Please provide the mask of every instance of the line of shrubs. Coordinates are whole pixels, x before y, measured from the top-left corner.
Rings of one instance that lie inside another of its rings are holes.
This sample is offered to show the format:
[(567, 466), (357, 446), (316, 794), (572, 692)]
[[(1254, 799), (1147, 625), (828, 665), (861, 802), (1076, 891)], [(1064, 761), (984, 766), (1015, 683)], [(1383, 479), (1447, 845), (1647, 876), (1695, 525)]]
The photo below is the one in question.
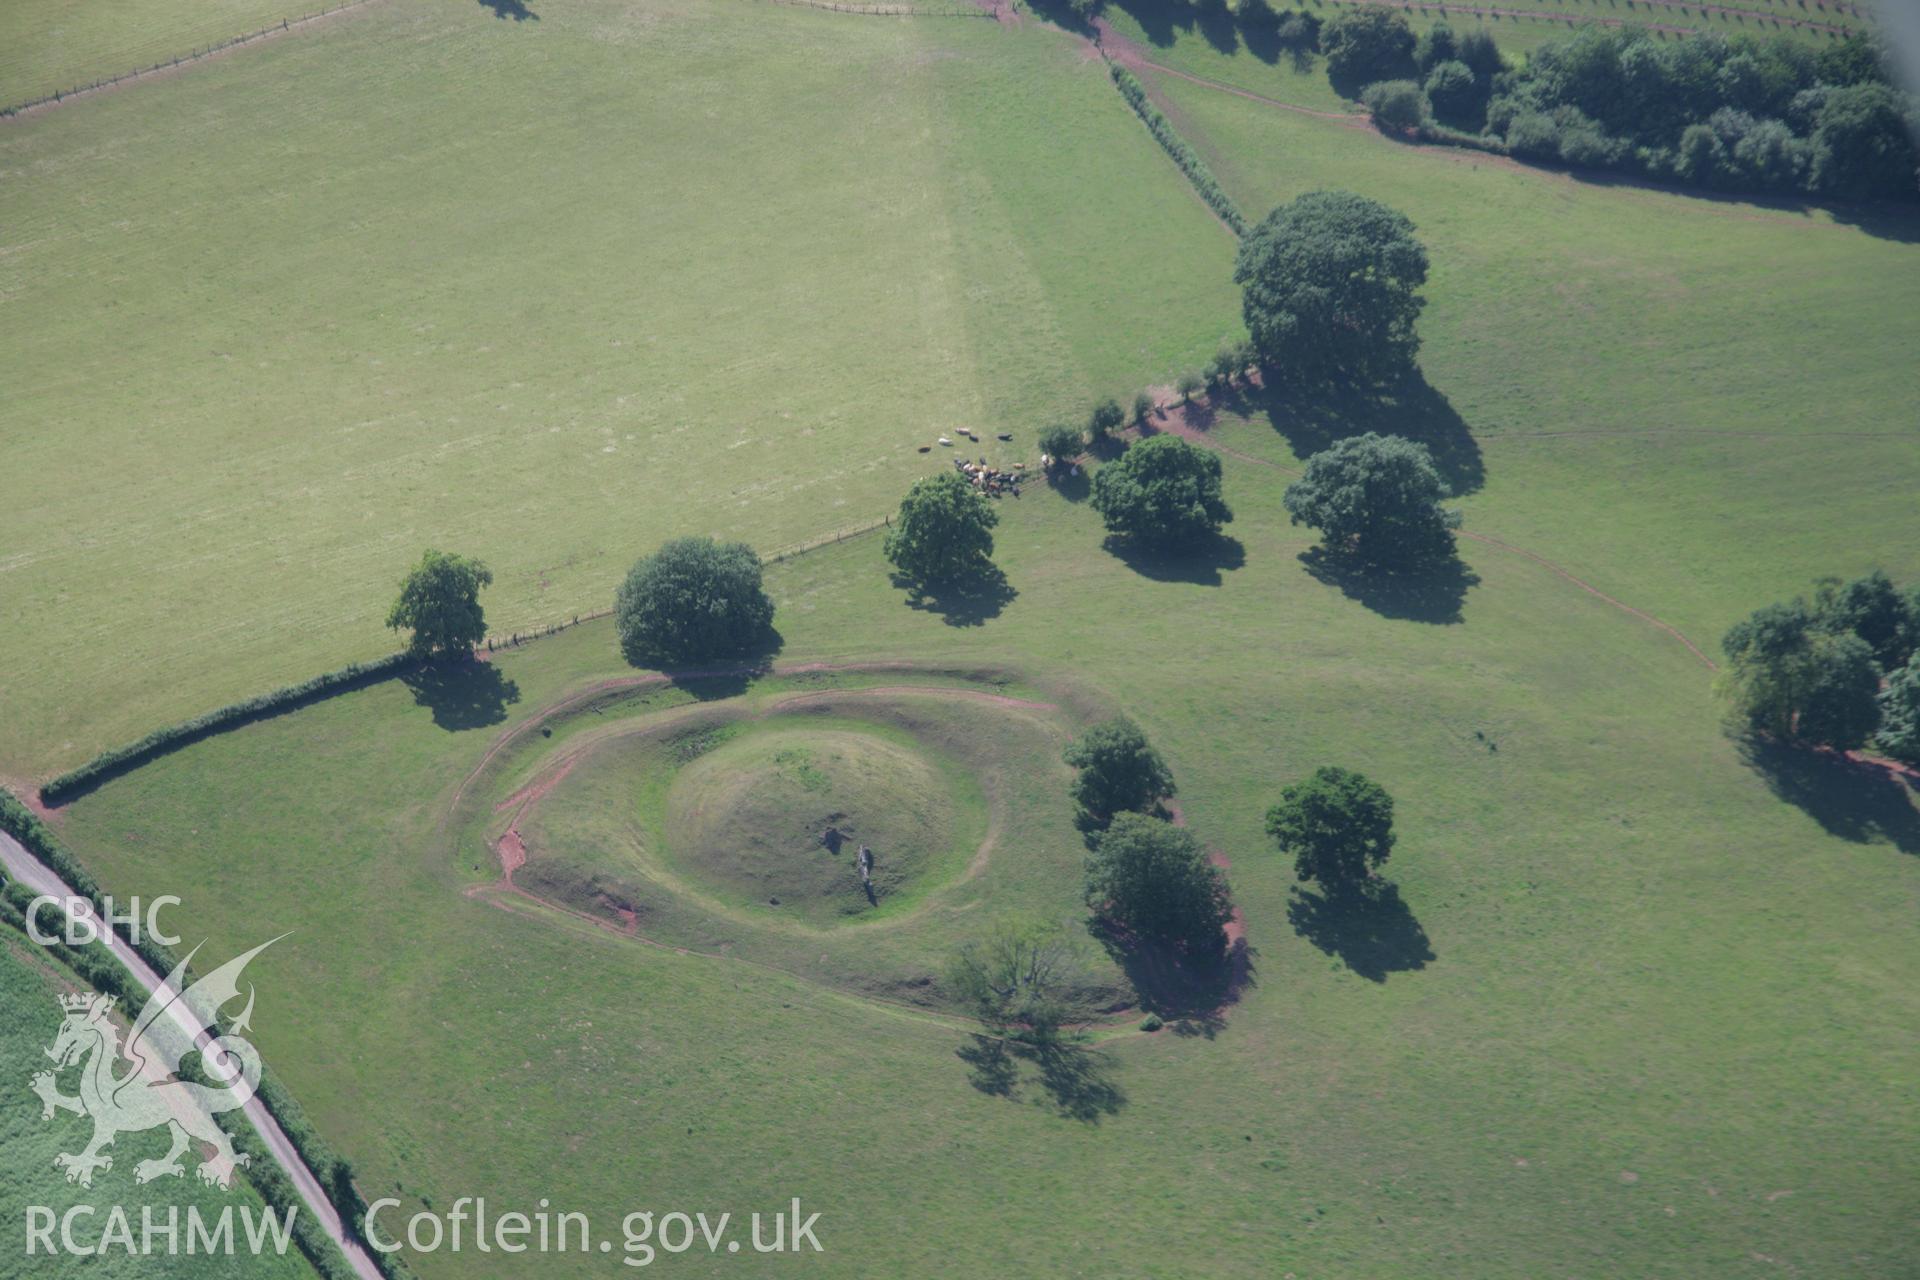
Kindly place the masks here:
[(1217, 182), (1201, 158), (1178, 133), (1170, 122), (1149, 99), (1143, 86), (1131, 70), (1109, 60), (1108, 66), (1114, 83), (1152, 134), (1186, 176), (1202, 199), (1237, 235), (1244, 236), (1247, 228), (1246, 220), (1226, 192)]
[(1442, 22), (1416, 39), (1404, 17), (1387, 9), (1346, 10), (1328, 22), (1320, 38), (1334, 82), (1367, 80), (1359, 96), (1378, 124), (1432, 141), (1498, 152), (1524, 160), (1616, 171), (1714, 189), (1911, 200), (1920, 195), (1920, 99), (1893, 87), (1880, 45), (1858, 34), (1817, 49), (1785, 36), (1729, 38), (1708, 32), (1670, 41), (1647, 28), (1588, 26), (1533, 51), (1522, 65), (1504, 70), (1491, 40), (1482, 30), (1456, 35)]
[[(354, 1234), (361, 1237), (366, 1204), (353, 1185), (351, 1168), (316, 1132), (300, 1106), (274, 1075), (263, 1069), (257, 1094)], [(75, 892), (91, 900), (100, 919), (107, 919), (107, 905), (97, 884), (32, 810), (5, 788), (0, 788), (0, 827), (61, 878)], [(301, 1202), (295, 1188), (240, 1115), (221, 1114), (217, 1119), (236, 1140), (236, 1147), (255, 1157), (247, 1173), (268, 1203), (280, 1211)], [(61, 944), (51, 948), (53, 955), (96, 989), (121, 998), (123, 1005), (137, 1005), (145, 999), (123, 967), (98, 943), (77, 950)], [(338, 1252), (316, 1223), (303, 1216), (296, 1218), (296, 1241), (326, 1279), (351, 1276)], [(136, 938), (121, 936), (150, 968), (162, 975), (170, 974), (179, 960), (145, 933)], [(10, 881), (0, 895), (0, 919), (25, 931), (25, 907), (35, 895), (28, 887)], [(397, 1256), (368, 1249), (376, 1266), (391, 1280), (409, 1280), (411, 1274)]]
[(58, 805), (153, 759), (223, 731), (293, 710), (325, 698), (385, 680), (417, 665), (420, 659), (408, 653), (398, 653), (367, 663), (358, 663), (218, 709), (176, 725), (154, 731), (136, 742), (106, 752), (44, 785), (39, 792), (44, 802)]

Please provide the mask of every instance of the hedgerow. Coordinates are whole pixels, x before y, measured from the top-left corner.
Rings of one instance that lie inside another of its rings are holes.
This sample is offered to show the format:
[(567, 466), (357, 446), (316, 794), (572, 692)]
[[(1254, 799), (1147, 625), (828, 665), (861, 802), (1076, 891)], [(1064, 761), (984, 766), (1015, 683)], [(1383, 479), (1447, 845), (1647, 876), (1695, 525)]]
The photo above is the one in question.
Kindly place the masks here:
[(1108, 66), (1116, 86), (1155, 138), (1183, 172), (1206, 204), (1238, 235), (1245, 236), (1246, 220), (1231, 199), (1213, 177), (1202, 159), (1177, 132), (1171, 123), (1149, 99), (1143, 86), (1133, 73), (1117, 63), (1109, 61)]
[(132, 744), (108, 751), (41, 787), (41, 797), (47, 804), (60, 804), (151, 760), (217, 733), (304, 706), (318, 700), (383, 680), (419, 664), (420, 659), (406, 653), (398, 653), (367, 663), (358, 663), (212, 711), (177, 725), (157, 730)]

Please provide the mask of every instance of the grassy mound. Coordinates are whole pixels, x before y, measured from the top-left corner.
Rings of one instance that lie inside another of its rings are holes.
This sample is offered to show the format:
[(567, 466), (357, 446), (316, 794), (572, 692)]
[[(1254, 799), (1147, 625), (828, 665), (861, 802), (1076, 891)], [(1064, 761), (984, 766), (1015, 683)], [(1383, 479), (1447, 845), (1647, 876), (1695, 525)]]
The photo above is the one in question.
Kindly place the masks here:
[[(667, 857), (690, 876), (732, 899), (793, 913), (820, 924), (863, 914), (916, 887), (927, 870), (951, 851), (954, 842), (956, 798), (943, 770), (913, 746), (869, 732), (793, 728), (745, 735), (694, 761), (677, 777), (666, 798)], [(864, 890), (857, 863), (862, 845), (875, 852), (870, 894)]]

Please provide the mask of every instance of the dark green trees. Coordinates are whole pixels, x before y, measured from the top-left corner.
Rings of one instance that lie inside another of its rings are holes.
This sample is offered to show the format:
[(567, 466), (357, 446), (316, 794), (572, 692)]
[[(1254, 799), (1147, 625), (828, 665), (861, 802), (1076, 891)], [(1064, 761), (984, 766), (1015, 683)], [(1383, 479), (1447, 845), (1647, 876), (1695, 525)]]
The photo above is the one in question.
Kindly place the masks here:
[(761, 563), (756, 553), (744, 543), (720, 543), (708, 537), (685, 537), (666, 542), (656, 553), (637, 562), (617, 591), (614, 611), (616, 629), (623, 654), (634, 665), (666, 666), (744, 656), (766, 645), (774, 607), (763, 588)]
[(1166, 763), (1134, 722), (1122, 716), (1092, 727), (1064, 750), (1064, 762), (1079, 770), (1070, 789), (1075, 800), (1096, 819), (1105, 819), (1123, 811), (1148, 811), (1176, 790)]
[(1089, 415), (1087, 434), (1094, 444), (1098, 445), (1105, 441), (1125, 424), (1125, 413), (1117, 401), (1110, 398), (1096, 404)]
[(479, 560), (428, 549), (417, 566), (402, 580), (400, 594), (387, 617), (388, 628), (412, 630), (408, 650), (416, 656), (468, 656), (486, 636), (484, 614), (478, 600), (479, 591), (493, 582), (491, 571)]
[(1912, 763), (1920, 763), (1920, 653), (1906, 665), (1890, 674), (1879, 700), (1882, 722), (1876, 745), (1895, 758)]
[(1372, 82), (1408, 77), (1415, 71), (1414, 56), (1417, 40), (1406, 17), (1390, 8), (1367, 5), (1339, 9), (1321, 28), (1320, 39), (1330, 79), (1341, 92), (1349, 94)]
[(999, 520), (988, 499), (956, 473), (949, 471), (915, 482), (904, 499), (884, 543), (884, 553), (906, 582), (919, 589), (977, 581), (992, 571), (993, 529)]
[(1352, 556), (1364, 564), (1394, 569), (1415, 568), (1446, 560), (1454, 554), (1453, 528), (1458, 524), (1457, 514), (1440, 505), (1449, 493), (1425, 446), (1402, 438), (1368, 433), (1343, 440), (1310, 459), (1302, 479), (1287, 487), (1283, 500), (1294, 521), (1320, 529), (1329, 552)]
[(1224, 876), (1210, 863), (1196, 839), (1186, 829), (1137, 813), (1121, 813), (1104, 833), (1086, 863), (1086, 901), (1094, 913), (1137, 939), (1179, 946), (1193, 956), (1218, 959), (1225, 950), (1224, 928), (1231, 917), (1230, 891)]
[(1299, 879), (1316, 882), (1331, 894), (1349, 894), (1364, 886), (1390, 855), (1394, 845), (1392, 799), (1383, 788), (1359, 773), (1337, 767), (1321, 767), (1307, 780), (1284, 789), (1280, 802), (1267, 812), (1266, 828), (1284, 853), (1293, 855)]
[[(1243, 314), (1255, 351), (1271, 377), (1298, 385), (1349, 384), (1367, 386), (1393, 381), (1411, 372), (1419, 343), (1414, 326), (1425, 301), (1416, 291), (1428, 278), (1428, 257), (1407, 217), (1372, 200), (1342, 190), (1307, 193), (1269, 213), (1240, 243), (1234, 278), (1243, 288)], [(1341, 15), (1377, 12), (1358, 7)]]
[(1169, 549), (1190, 546), (1216, 535), (1222, 523), (1232, 520), (1232, 512), (1221, 496), (1221, 463), (1216, 455), (1171, 435), (1155, 436), (1131, 447), (1123, 456), (1101, 468), (1094, 477), (1091, 503), (1110, 531), (1132, 537), (1145, 546)]
[(1867, 744), (1879, 731), (1878, 745), (1896, 754), (1913, 746), (1913, 715), (1920, 706), (1909, 682), (1915, 680), (1910, 664), (1920, 640), (1920, 589), (1903, 596), (1883, 573), (1877, 571), (1844, 584), (1831, 579), (1818, 583), (1812, 605), (1802, 598), (1761, 608), (1729, 630), (1722, 642), (1729, 661), (1717, 684), (1739, 729), (1783, 740), (1847, 750)]

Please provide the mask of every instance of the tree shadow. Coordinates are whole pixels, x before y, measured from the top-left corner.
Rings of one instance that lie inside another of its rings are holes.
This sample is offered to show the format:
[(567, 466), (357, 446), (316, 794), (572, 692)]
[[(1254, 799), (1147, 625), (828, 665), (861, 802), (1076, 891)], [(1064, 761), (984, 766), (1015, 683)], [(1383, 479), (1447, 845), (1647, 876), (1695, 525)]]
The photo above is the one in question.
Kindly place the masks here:
[(435, 725), (452, 733), (502, 723), (507, 717), (506, 707), (520, 698), (516, 682), (504, 676), (495, 664), (470, 658), (428, 663), (400, 677), (412, 692), (416, 705), (429, 707)]
[(496, 18), (505, 19), (510, 18), (517, 22), (530, 20), (539, 21), (539, 15), (527, 7), (523, 0), (476, 0), (482, 7), (492, 11)]
[(1418, 970), (1437, 958), (1424, 930), (1401, 898), (1397, 888), (1389, 882), (1368, 893), (1326, 896), (1297, 887), (1287, 909), (1288, 918), (1296, 933), (1327, 954), (1336, 956), (1353, 972), (1375, 983), (1384, 983), (1390, 973)]
[(1017, 1096), (1019, 1074), (1017, 1062), (1008, 1050), (1006, 1041), (1000, 1038), (976, 1033), (970, 1037), (971, 1043), (956, 1051), (956, 1056), (969, 1065), (969, 1083), (977, 1090), (990, 1096), (1009, 1098)]
[(1027, 0), (1028, 6), (1036, 17), (1071, 33), (1090, 38), (1096, 36), (1097, 30), (1089, 16), (1074, 7), (1070, 0)]
[(1076, 471), (1060, 472), (1050, 477), (1048, 482), (1052, 489), (1066, 500), (1075, 504), (1083, 502), (1090, 496), (1091, 482), (1091, 473), (1087, 468), (1081, 467)]
[(1812, 199), (1804, 196), (1752, 190), (1717, 190), (1686, 182), (1657, 180), (1638, 174), (1578, 167), (1530, 157), (1520, 161), (1528, 166), (1564, 172), (1581, 183), (1594, 186), (1649, 189), (1727, 205), (1750, 206), (1809, 218), (1822, 210), (1836, 222), (1857, 228), (1867, 235), (1900, 243), (1920, 243), (1920, 209), (1897, 201), (1853, 201)]
[(990, 563), (971, 578), (947, 584), (924, 585), (912, 583), (896, 573), (892, 579), (895, 586), (907, 592), (906, 602), (909, 608), (938, 615), (946, 625), (953, 627), (980, 626), (998, 616), (1019, 594), (999, 567)]
[(624, 655), (631, 665), (642, 667), (652, 666), (661, 671), (672, 685), (700, 701), (714, 701), (739, 696), (754, 682), (770, 672), (775, 658), (784, 646), (784, 636), (770, 623), (751, 641), (743, 645), (733, 657), (698, 666), (678, 666), (663, 655), (629, 651)]
[[(1033, 1043), (976, 1034), (955, 1055), (968, 1065), (969, 1084), (981, 1093), (1014, 1101), (1021, 1100), (1023, 1075), (1027, 1084), (1038, 1086), (1051, 1106), (1062, 1116), (1091, 1125), (1119, 1112), (1126, 1104), (1127, 1098), (1115, 1079), (1116, 1065), (1111, 1055), (1098, 1049), (1058, 1042)], [(1033, 1068), (1029, 1074), (1022, 1071), (1022, 1063)]]
[(1920, 816), (1914, 783), (1880, 766), (1827, 751), (1802, 748), (1765, 740), (1750, 740), (1740, 744), (1744, 761), (1761, 775), (1775, 795), (1807, 813), (1829, 834), (1856, 843), (1886, 842), (1909, 855), (1920, 855)]
[(1300, 457), (1309, 457), (1346, 438), (1371, 431), (1404, 437), (1425, 445), (1455, 497), (1478, 491), (1486, 482), (1482, 454), (1468, 427), (1446, 398), (1416, 370), (1396, 385), (1373, 388), (1335, 388), (1301, 391), (1263, 386), (1248, 393), (1249, 402), (1255, 403)]
[(1349, 554), (1332, 551), (1321, 544), (1301, 553), (1298, 558), (1308, 573), (1318, 581), (1338, 588), (1345, 595), (1385, 618), (1455, 626), (1463, 621), (1462, 609), (1467, 592), (1481, 580), (1456, 555), (1434, 565), (1396, 571), (1370, 565)]
[(1246, 989), (1256, 985), (1254, 951), (1240, 935), (1219, 954), (1193, 955), (1166, 943), (1135, 938), (1106, 921), (1094, 919), (1088, 929), (1127, 978), (1142, 1012), (1157, 1015), (1180, 1036), (1200, 1035), (1211, 1040), (1224, 1024), (1223, 1010), (1235, 1003)]
[(1103, 542), (1105, 549), (1141, 576), (1157, 581), (1190, 583), (1207, 586), (1221, 586), (1223, 573), (1240, 569), (1245, 564), (1245, 548), (1238, 540), (1227, 535), (1217, 533), (1206, 540), (1187, 548), (1165, 549), (1149, 547), (1126, 535), (1109, 535)]

